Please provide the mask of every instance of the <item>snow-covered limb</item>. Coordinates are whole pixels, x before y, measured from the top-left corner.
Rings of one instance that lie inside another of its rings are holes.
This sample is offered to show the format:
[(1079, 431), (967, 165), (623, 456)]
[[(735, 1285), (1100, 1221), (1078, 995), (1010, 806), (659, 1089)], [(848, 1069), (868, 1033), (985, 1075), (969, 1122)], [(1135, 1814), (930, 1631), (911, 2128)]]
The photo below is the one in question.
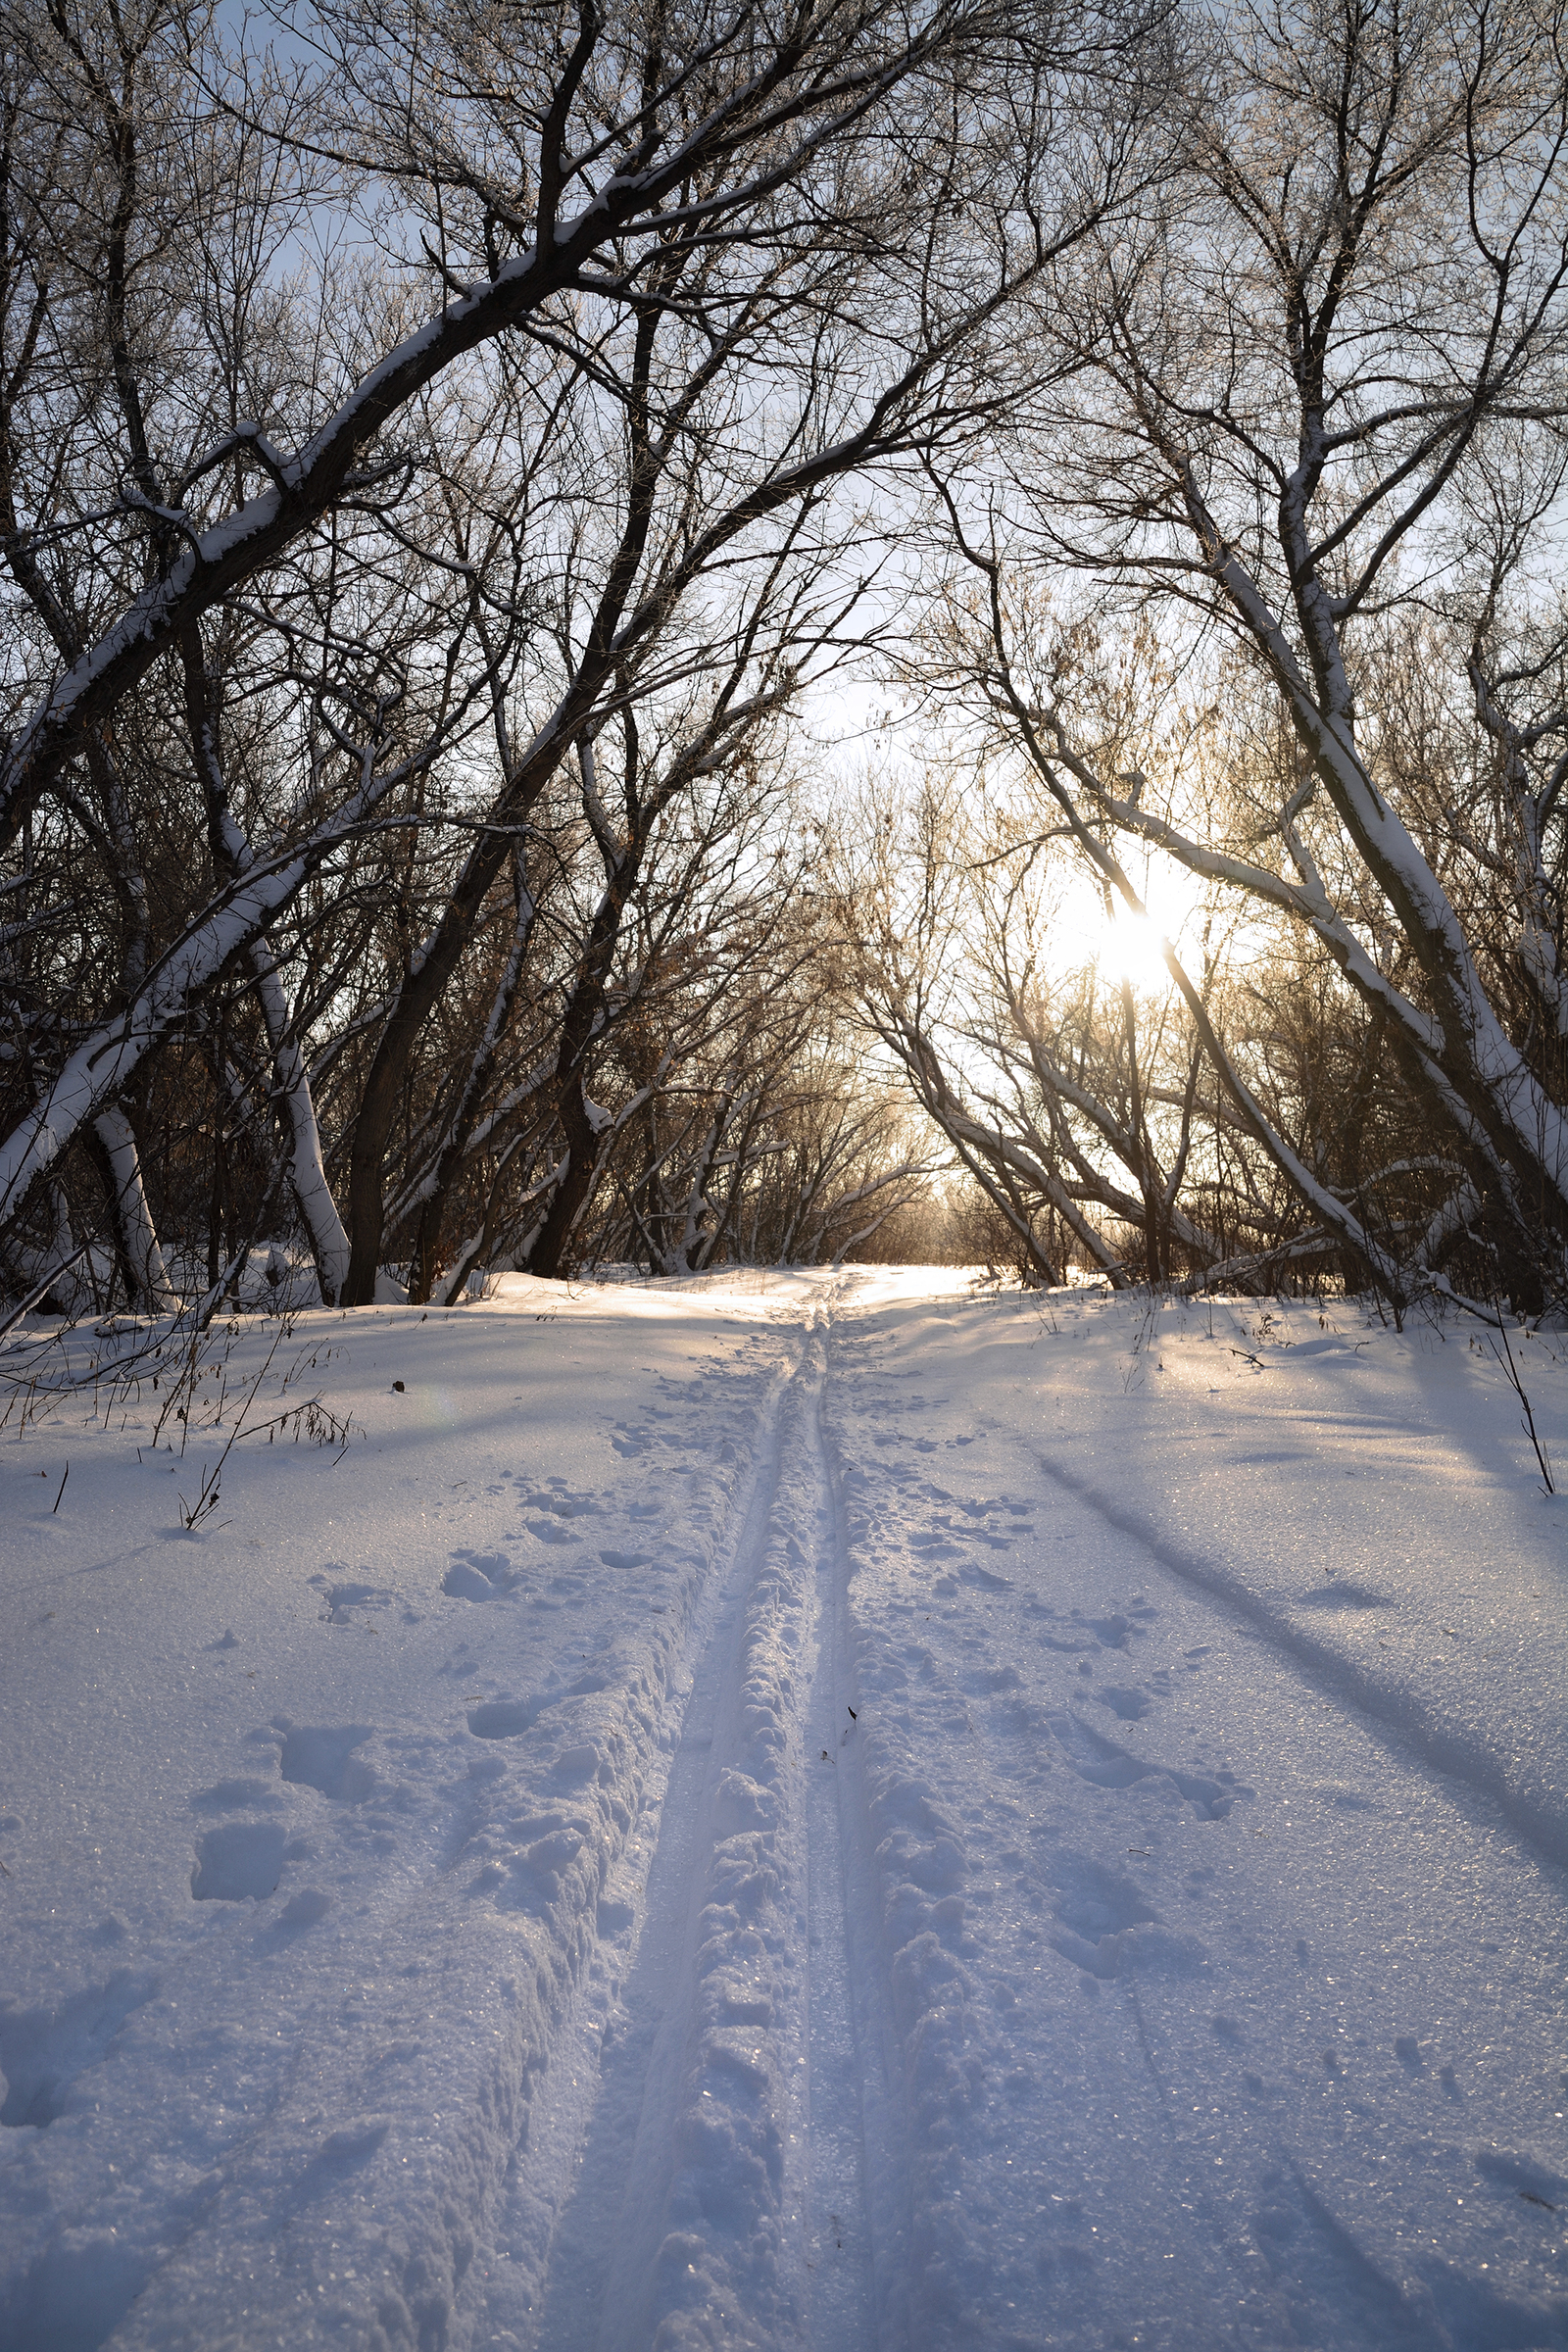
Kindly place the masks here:
[[(1087, 864), (1133, 916), (1150, 920), (1143, 898), (1103, 832), (1084, 812), (1114, 812), (1136, 830), (1144, 830), (1138, 793), (1127, 799), (1112, 794), (1073, 738), (1067, 713), (1058, 707), (1043, 709), (1024, 692), (1014, 671), (1011, 639), (1003, 599), (1003, 566), (997, 552), (971, 543), (950, 499), (950, 508), (964, 559), (985, 583), (989, 625), (985, 674), (989, 698), (1005, 718)], [(1244, 1126), (1322, 1224), (1340, 1235), (1343, 1243), (1392, 1299), (1402, 1300), (1406, 1289), (1400, 1267), (1370, 1234), (1363, 1219), (1317, 1175), (1272, 1120), (1217, 1033), (1204, 991), (1193, 981), (1169, 938), (1160, 937), (1160, 956), (1193, 1020), (1200, 1044)], [(1261, 628), (1266, 623), (1283, 690), (1311, 699), (1288, 641), (1203, 508), (1183, 451), (1172, 456), (1195, 526), (1213, 564)], [(1302, 895), (1257, 868), (1259, 895), (1289, 904), (1292, 911), (1327, 922), (1326, 945), (1383, 989), (1382, 980), (1320, 889), (1309, 899), (1316, 872), (1298, 841), (1295, 849), (1305, 875)], [(1412, 1051), (1435, 1062), (1448, 1041), (1442, 1025), (1417, 1017)], [(1352, 751), (1346, 755), (1342, 724), (1320, 730), (1353, 764), (1363, 792), (1381, 814), (1382, 805)], [(1214, 878), (1237, 880), (1245, 866), (1220, 857)], [(1463, 1105), (1469, 1101), (1450, 1074), (1446, 1082)], [(1463, 1108), (1464, 1123), (1484, 1124), (1478, 1111)], [(1432, 891), (1442, 898), (1441, 887), (1421, 862)], [(1400, 826), (1411, 858), (1420, 854)], [(1516, 1071), (1530, 1076), (1509, 1047)], [(1384, 1008), (1396, 1015), (1400, 1007), (1391, 999)], [(1176, 851), (1175, 837), (1161, 845)]]
[[(418, 1190), (421, 1210), (411, 1269), (410, 1298), (418, 1304), (431, 1291), (448, 1195), (467, 1152), (517, 994), (538, 907), (519, 863), (515, 868), (515, 904), (512, 939), (481, 1036), (472, 1055), (461, 1094), (449, 1119), (444, 1140)], [(459, 1254), (466, 1269), (473, 1261), (467, 1243)], [(483, 1248), (483, 1229), (472, 1248)]]
[(427, 1297), (429, 1305), (440, 1307), (451, 1305), (463, 1293), (466, 1286), (469, 1274), (480, 1266), (484, 1250), (485, 1235), (481, 1227), (462, 1241), (454, 1252), (451, 1264), (445, 1273), (435, 1278), (429, 1286)]
[[(520, 1137), (508, 1147), (491, 1187), (484, 1223), (462, 1244), (443, 1275), (431, 1285), (430, 1303), (448, 1305), (462, 1295), (470, 1274), (482, 1265), (494, 1265), (501, 1185), (508, 1161), (520, 1149)], [(518, 1231), (529, 1210), (544, 1202), (544, 1210), (520, 1241), (514, 1254), (525, 1264), (545, 1214), (568, 1168), (568, 1156), (563, 1153), (529, 1189), (511, 1203), (502, 1230)]]
[[(311, 1247), (322, 1304), (336, 1304), (348, 1269), (349, 1242), (327, 1179), (310, 1076), (290, 1014), (276, 963), (264, 937), (251, 938), (246, 950), (273, 1063), (275, 1093), (289, 1139), (289, 1178)], [(218, 869), (229, 879), (244, 875), (256, 864), (255, 851), (231, 807), (200, 630), (193, 626), (184, 633), (181, 647), (187, 716), (193, 753), (207, 805), (209, 838)]]
[(1311, 1229), (1270, 1248), (1239, 1253), (1190, 1274), (1169, 1286), (1171, 1297), (1193, 1297), (1246, 1284), (1260, 1275), (1277, 1281), (1281, 1271), (1288, 1267), (1338, 1254), (1344, 1250), (1340, 1235), (1321, 1229)]
[(24, 1316), (42, 1303), (58, 1282), (74, 1271), (75, 1267), (90, 1253), (94, 1244), (89, 1240), (79, 1244), (65, 1256), (47, 1252), (48, 1270), (39, 1275), (34, 1267), (24, 1279), (21, 1297), (0, 1321), (0, 1338), (4, 1337)]
[(1300, 741), (1309, 753), (1348, 832), (1397, 914), (1432, 994), (1438, 1040), (1425, 1046), (1470, 1110), (1527, 1183), (1533, 1179), (1544, 1188), (1552, 1223), (1568, 1226), (1568, 1122), (1508, 1037), (1487, 994), (1454, 906), (1408, 830), (1373, 783), (1343, 723), (1323, 714), (1302, 677), (1277, 621), (1254, 584), (1205, 516), (1200, 524), (1215, 552), (1215, 576), (1268, 662)]
[(1303, 880), (1296, 883), (1264, 867), (1196, 839), (1158, 811), (1106, 790), (1088, 762), (1077, 760), (1062, 739), (1058, 746), (1064, 760), (1091, 790), (1096, 804), (1116, 826), (1139, 836), (1167, 854), (1193, 873), (1267, 903), (1304, 925), (1321, 941), (1365, 1002), (1392, 1014), (1419, 1049), (1432, 1054), (1442, 1046), (1439, 1024), (1376, 964), (1350, 925), (1335, 907), (1294, 827), (1282, 828), (1293, 857), (1306, 870)]
[(1531, 725), (1519, 724), (1505, 709), (1500, 681), (1489, 674), (1479, 631), (1468, 664), (1477, 716), (1497, 749), (1517, 833), (1515, 864), (1519, 909), (1518, 958), (1539, 998), (1548, 1026), (1568, 1039), (1568, 982), (1560, 966), (1557, 940), (1561, 922), (1560, 899), (1548, 869), (1547, 836), (1568, 781), (1568, 750), (1560, 752), (1542, 787), (1534, 790), (1528, 759), (1545, 742), (1568, 735), (1568, 712), (1554, 709)]
[[(833, 1201), (833, 1218), (891, 1193), (871, 1218), (848, 1235), (836, 1248), (831, 1262), (837, 1269), (865, 1242), (872, 1238), (892, 1216), (918, 1195), (914, 1188), (934, 1171), (929, 1161), (913, 1161), (901, 1164)], [(808, 1262), (813, 1262), (825, 1240), (828, 1229), (826, 1224), (817, 1228), (808, 1251)]]
[[(465, 1156), (470, 1158), (487, 1148), (510, 1121), (552, 1084), (557, 1066), (554, 1054), (528, 1067), (521, 1079), (505, 1092), (486, 1114), (474, 1124), (465, 1147)], [(415, 1180), (388, 1204), (387, 1223), (394, 1228), (406, 1222), (430, 1195), (435, 1183), (440, 1156), (437, 1151), (422, 1167)]]
[(933, 1045), (906, 1016), (898, 1015), (880, 1030), (909, 1072), (926, 1109), (954, 1144), (965, 1167), (1005, 1218), (1046, 1280), (1056, 1280), (1061, 1269), (1049, 1267), (1040, 1255), (1029, 1211), (1016, 1191), (1019, 1179), (1059, 1216), (1090, 1260), (1116, 1287), (1126, 1282), (1119, 1255), (1091, 1222), (1047, 1159), (1035, 1157), (1010, 1135), (985, 1126), (964, 1109), (953, 1090)]
[(300, 844), (257, 861), (221, 892), (184, 935), (157, 961), (136, 998), (81, 1043), (56, 1076), (41, 1102), (0, 1145), (0, 1228), (16, 1217), (34, 1179), (52, 1164), (79, 1128), (122, 1094), (143, 1059), (182, 1025), (191, 1002), (235, 957), (247, 955), (329, 855), (357, 829), (407, 771), (401, 762), (376, 773), (372, 760), (360, 786), (339, 811)]
[(1420, 1263), (1429, 1269), (1437, 1266), (1450, 1243), (1470, 1225), (1481, 1209), (1480, 1198), (1473, 1185), (1466, 1181), (1457, 1185), (1435, 1212), (1420, 1238), (1416, 1254)]

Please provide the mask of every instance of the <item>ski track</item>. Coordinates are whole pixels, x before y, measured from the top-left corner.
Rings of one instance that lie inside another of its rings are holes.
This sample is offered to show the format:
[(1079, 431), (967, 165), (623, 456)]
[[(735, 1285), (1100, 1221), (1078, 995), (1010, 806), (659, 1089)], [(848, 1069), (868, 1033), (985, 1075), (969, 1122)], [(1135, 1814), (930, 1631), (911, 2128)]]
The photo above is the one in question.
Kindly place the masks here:
[(873, 1925), (847, 1891), (846, 1821), (861, 1797), (842, 1658), (845, 1561), (820, 1427), (826, 1311), (807, 1314), (799, 1357), (766, 1421), (737, 1540), (694, 1646), (697, 1655), (647, 1867), (630, 1852), (605, 1908), (636, 1924), (623, 1981), (609, 1980), (549, 2071), (494, 2238), (476, 2341), (573, 2352), (802, 2343), (825, 2352), (897, 2344), (901, 2243), (876, 2245), (906, 2202), (887, 2080), (884, 2021), (855, 1996)]

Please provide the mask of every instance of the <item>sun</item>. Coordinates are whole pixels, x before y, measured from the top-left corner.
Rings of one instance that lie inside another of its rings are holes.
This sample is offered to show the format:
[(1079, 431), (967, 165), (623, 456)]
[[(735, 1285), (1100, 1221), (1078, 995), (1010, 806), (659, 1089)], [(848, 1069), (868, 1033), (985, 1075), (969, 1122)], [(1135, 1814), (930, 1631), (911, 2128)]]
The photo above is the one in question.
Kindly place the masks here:
[(1168, 991), (1173, 985), (1161, 949), (1166, 929), (1150, 914), (1136, 915), (1120, 906), (1102, 923), (1094, 957), (1103, 978), (1119, 987), (1124, 981), (1139, 995), (1157, 995)]
[(1054, 905), (1050, 919), (1050, 960), (1062, 975), (1092, 965), (1105, 984), (1119, 989), (1125, 981), (1139, 997), (1162, 997), (1175, 988), (1161, 949), (1168, 938), (1180, 956), (1196, 925), (1200, 928), (1205, 904), (1199, 880), (1169, 861), (1152, 861), (1148, 872), (1136, 877), (1147, 911), (1136, 915), (1113, 894), (1109, 901), (1099, 879), (1083, 871), (1074, 877)]

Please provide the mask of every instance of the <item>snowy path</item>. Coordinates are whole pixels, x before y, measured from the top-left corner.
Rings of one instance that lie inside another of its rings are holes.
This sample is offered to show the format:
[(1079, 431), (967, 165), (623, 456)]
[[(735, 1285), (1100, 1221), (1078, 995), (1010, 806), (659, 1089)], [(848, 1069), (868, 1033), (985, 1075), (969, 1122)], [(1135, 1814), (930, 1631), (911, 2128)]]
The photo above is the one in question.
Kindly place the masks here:
[[(852, 1989), (876, 1984), (862, 1959), (875, 1920), (858, 1920), (858, 1970), (846, 1903), (847, 1846), (867, 1855), (842, 1675), (846, 1567), (820, 1427), (827, 1302), (807, 1309), (799, 1356), (769, 1405), (738, 1535), (695, 1642), (696, 1661), (662, 1802), (643, 1802), (651, 1854), (636, 1844), (609, 1887), (600, 1915), (637, 1928), (626, 1976), (590, 2008), (574, 2065), (554, 2070), (491, 2241), (481, 2336), (573, 2352), (663, 2341), (807, 2342), (827, 2352), (900, 2340), (896, 2320), (877, 2328), (873, 2212), (881, 2204), (885, 2239), (900, 2205), (880, 2015)], [(902, 2262), (899, 2244), (883, 2245), (884, 2301), (897, 2313)], [(544, 2215), (550, 2234), (541, 2286), (530, 2291)], [(862, 2092), (862, 2036), (873, 2036), (872, 2082)], [(878, 2133), (868, 2186), (865, 2106)]]
[[(517, 1282), (489, 1309), (320, 1319), (334, 1402), (368, 1432), (345, 1457), (235, 1449), (226, 1524), (198, 1539), (169, 1528), (169, 1471), (119, 1428), (35, 1429), (5, 1454), (0, 1833), (0, 2352), (349, 2346), (371, 2352), (684, 2352), (692, 2346), (936, 2352), (937, 2347), (1524, 2352), (1568, 2346), (1565, 1597), (1563, 1507), (1539, 1494), (1495, 1369), (1453, 1336), (1286, 1313), (971, 1296), (959, 1281), (851, 1272), (570, 1294)], [(1568, 1454), (1568, 1365), (1533, 1342), (1527, 1374), (1547, 1440)], [(69, 1454), (74, 1519), (48, 1506)]]

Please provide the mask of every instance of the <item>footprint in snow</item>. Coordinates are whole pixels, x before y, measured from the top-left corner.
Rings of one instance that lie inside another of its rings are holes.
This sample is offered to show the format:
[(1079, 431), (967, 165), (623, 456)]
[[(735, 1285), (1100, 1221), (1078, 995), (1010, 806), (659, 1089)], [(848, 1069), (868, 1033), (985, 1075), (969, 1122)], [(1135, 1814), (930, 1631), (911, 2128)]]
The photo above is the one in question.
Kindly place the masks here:
[(1091, 1857), (1065, 1849), (1052, 1856), (1047, 1871), (1056, 1898), (1054, 1908), (1058, 1921), (1077, 1936), (1094, 1940), (1156, 1919), (1142, 1890), (1124, 1871), (1108, 1869)]
[(0, 2127), (44, 2129), (65, 2114), (70, 2086), (80, 2074), (102, 2061), (126, 2020), (160, 1990), (158, 1979), (120, 1969), (104, 1984), (85, 1986), (54, 2010), (25, 2010), (0, 2002)]
[(473, 1737), (488, 1740), (518, 1738), (528, 1730), (545, 1702), (537, 1697), (490, 1701), (468, 1709), (467, 1728)]
[(557, 1574), (551, 1578), (545, 1589), (533, 1591), (530, 1603), (534, 1608), (549, 1611), (565, 1608), (581, 1601), (586, 1592), (586, 1579), (580, 1575)]
[(313, 1788), (329, 1798), (352, 1803), (363, 1802), (376, 1787), (376, 1773), (355, 1751), (373, 1736), (373, 1726), (347, 1727), (287, 1729), (282, 1743), (280, 1766), (283, 1781)]
[(192, 1899), (234, 1901), (264, 1899), (274, 1891), (282, 1874), (286, 1832), (278, 1823), (236, 1823), (218, 1828), (199, 1840), (191, 1880)]
[(447, 1595), (476, 1602), (485, 1601), (511, 1589), (517, 1579), (509, 1556), (504, 1553), (482, 1553), (465, 1549), (452, 1552), (452, 1563), (443, 1579), (442, 1590)]
[[(1133, 1623), (1133, 1614), (1114, 1613), (1103, 1617), (1080, 1620), (1103, 1647), (1127, 1650), (1129, 1634), (1144, 1631), (1144, 1626)], [(1072, 1613), (1074, 1619), (1079, 1619), (1079, 1612), (1075, 1609)], [(1153, 1613), (1138, 1611), (1134, 1614)]]
[(545, 1511), (564, 1519), (598, 1514), (602, 1507), (596, 1498), (587, 1494), (574, 1494), (564, 1485), (548, 1487), (518, 1497), (521, 1508)]
[(1133, 1972), (1181, 1977), (1194, 1975), (1205, 1963), (1205, 1949), (1192, 1938), (1165, 1930), (1140, 1888), (1120, 1871), (1107, 1869), (1088, 1856), (1063, 1850), (1053, 1857), (1047, 1870), (1055, 1897), (1054, 1909), (1057, 1929), (1051, 1938), (1054, 1948), (1088, 1980), (1086, 1989), (1096, 1991), (1100, 1983)]
[(1128, 1688), (1111, 1686), (1102, 1688), (1097, 1694), (1098, 1703), (1107, 1708), (1123, 1721), (1139, 1721), (1150, 1711), (1151, 1702), (1144, 1690)]
[(976, 1670), (965, 1679), (963, 1687), (971, 1695), (980, 1696), (1012, 1692), (1023, 1688), (1022, 1680), (1016, 1668), (1010, 1664), (993, 1665)]
[(317, 1574), (307, 1581), (321, 1592), (325, 1605), (323, 1616), (326, 1622), (340, 1626), (366, 1623), (366, 1613), (390, 1608), (398, 1599), (397, 1593), (390, 1589), (359, 1581), (332, 1582), (326, 1574)]
[(958, 1572), (962, 1583), (989, 1592), (1000, 1592), (1011, 1589), (1012, 1579), (991, 1572), (973, 1561), (966, 1563)]
[(1049, 1713), (1046, 1720), (1077, 1776), (1093, 1786), (1119, 1790), (1151, 1778), (1166, 1778), (1202, 1819), (1227, 1820), (1235, 1798), (1253, 1793), (1236, 1783), (1233, 1776), (1223, 1781), (1137, 1757), (1098, 1732), (1079, 1715), (1064, 1710)]
[(324, 1889), (310, 1887), (301, 1890), (292, 1896), (282, 1909), (279, 1916), (282, 1925), (293, 1928), (317, 1925), (332, 1908), (333, 1896)]

